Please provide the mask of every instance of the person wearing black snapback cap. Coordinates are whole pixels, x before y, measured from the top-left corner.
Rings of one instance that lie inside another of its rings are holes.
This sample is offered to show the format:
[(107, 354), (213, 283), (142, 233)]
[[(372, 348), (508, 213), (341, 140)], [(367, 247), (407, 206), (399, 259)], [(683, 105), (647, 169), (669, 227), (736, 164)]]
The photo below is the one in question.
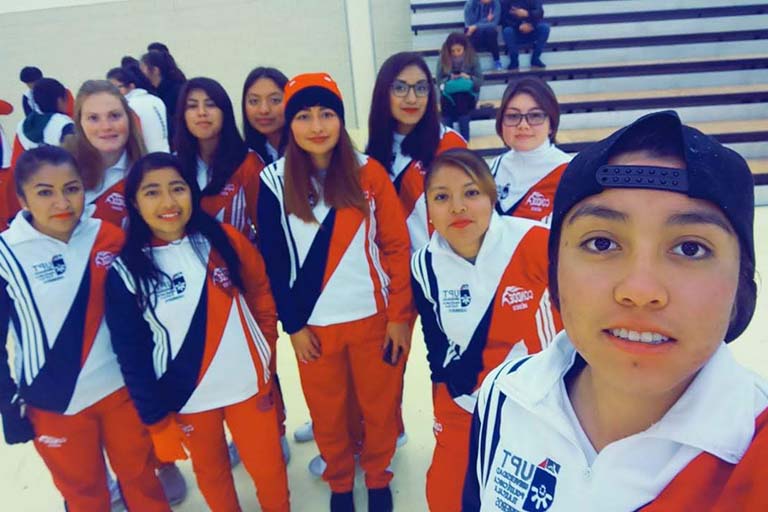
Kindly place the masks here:
[(484, 380), (475, 414), (462, 510), (556, 511), (768, 510), (768, 488), (763, 483), (768, 475), (768, 384), (738, 364), (726, 345), (744, 332), (755, 310), (756, 294), (753, 230), (754, 204), (752, 175), (743, 157), (695, 129), (683, 124), (674, 111), (649, 114), (577, 154), (564, 173), (556, 195), (549, 242), (551, 298), (560, 309), (565, 328), (545, 352), (503, 364)]

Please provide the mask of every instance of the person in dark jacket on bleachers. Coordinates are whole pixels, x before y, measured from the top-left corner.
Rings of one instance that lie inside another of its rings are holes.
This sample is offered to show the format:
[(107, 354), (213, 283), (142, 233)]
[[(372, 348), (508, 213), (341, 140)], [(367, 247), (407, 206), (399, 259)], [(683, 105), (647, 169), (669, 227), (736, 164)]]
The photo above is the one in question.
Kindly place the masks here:
[(498, 29), (501, 11), (501, 5), (499, 0), (467, 0), (464, 7), (465, 34), (469, 37), (474, 48), (479, 51), (490, 51), (494, 61), (494, 70), (502, 70), (499, 52), (498, 33)]
[(519, 68), (519, 45), (532, 45), (531, 67), (545, 68), (545, 64), (541, 61), (541, 55), (550, 32), (550, 26), (543, 21), (543, 12), (542, 0), (501, 0), (501, 16), (502, 36), (505, 42), (510, 60), (508, 69), (513, 70)]

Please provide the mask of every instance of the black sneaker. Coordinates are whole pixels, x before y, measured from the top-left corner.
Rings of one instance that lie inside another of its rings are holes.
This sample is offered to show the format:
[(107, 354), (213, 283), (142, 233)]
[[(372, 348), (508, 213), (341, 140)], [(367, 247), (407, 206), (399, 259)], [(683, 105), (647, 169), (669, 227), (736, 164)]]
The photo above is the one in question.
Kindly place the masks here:
[(541, 59), (536, 59), (531, 61), (531, 67), (534, 68), (546, 68), (546, 66)]
[(391, 491), (389, 487), (377, 489), (368, 489), (368, 508), (369, 512), (393, 512), (393, 501)]
[(355, 511), (352, 491), (344, 493), (338, 493), (332, 492), (330, 503), (330, 512), (353, 512)]
[(516, 59), (512, 60), (511, 58), (509, 65), (508, 63), (507, 69), (511, 71), (515, 71), (519, 69), (519, 61)]

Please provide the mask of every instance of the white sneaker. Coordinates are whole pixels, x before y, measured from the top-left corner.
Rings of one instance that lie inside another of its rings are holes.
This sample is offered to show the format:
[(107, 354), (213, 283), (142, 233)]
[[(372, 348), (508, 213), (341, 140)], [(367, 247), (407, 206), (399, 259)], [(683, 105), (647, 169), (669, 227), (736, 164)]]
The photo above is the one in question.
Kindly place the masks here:
[(285, 464), (287, 465), (289, 463), (291, 456), (290, 446), (289, 445), (286, 436), (281, 436), (280, 441), (281, 446)]
[(316, 477), (321, 478), (327, 466), (326, 462), (324, 460), (321, 455), (317, 455), (309, 461), (308, 469), (311, 474)]
[(163, 464), (156, 472), (169, 504), (176, 505), (180, 503), (185, 499), (187, 492), (187, 488), (185, 480), (178, 467), (174, 464)]
[(311, 421), (307, 421), (302, 425), (295, 430), (293, 436), (296, 442), (301, 443), (308, 442), (314, 440), (313, 425)]
[(398, 436), (396, 443), (396, 448), (400, 448), (406, 444), (407, 444), (408, 440), (408, 438), (407, 433), (404, 432)]
[(230, 463), (231, 468), (235, 468), (236, 466), (240, 464), (241, 460), (240, 456), (234, 441), (230, 441), (228, 445), (228, 451)]
[(113, 477), (110, 471), (106, 472), (107, 477), (108, 491), (109, 489), (111, 506), (113, 510), (125, 510), (125, 507), (117, 480)]

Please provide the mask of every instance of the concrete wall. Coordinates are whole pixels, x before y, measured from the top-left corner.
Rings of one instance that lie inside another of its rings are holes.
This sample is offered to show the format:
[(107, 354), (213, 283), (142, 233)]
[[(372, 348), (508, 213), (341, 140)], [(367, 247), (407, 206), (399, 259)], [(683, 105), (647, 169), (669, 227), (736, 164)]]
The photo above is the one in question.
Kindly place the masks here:
[[(370, 99), (370, 90), (363, 89), (374, 82), (377, 67), (390, 53), (410, 48), (410, 13), (408, 0), (111, 0), (104, 2), (90, 0), (33, 0), (27, 5), (19, 0), (0, 0), (0, 97), (15, 104), (16, 113), (0, 119), (8, 135), (21, 118), (21, 96), (25, 86), (18, 81), (18, 72), (24, 65), (37, 65), (48, 76), (57, 78), (75, 92), (85, 79), (101, 78), (127, 54), (140, 57), (148, 42), (158, 40), (168, 45), (182, 69), (189, 77), (203, 75), (218, 79), (229, 92), (235, 104), (239, 105), (242, 83), (249, 70), (257, 65), (270, 65), (280, 68), (289, 76), (306, 71), (327, 71), (337, 80), (347, 102), (349, 130), (356, 136), (358, 127), (367, 124), (367, 111), (355, 112)], [(367, 61), (377, 65), (357, 66), (361, 70), (354, 83), (352, 62), (361, 62), (360, 44), (376, 55)], [(368, 13), (369, 24), (357, 25), (359, 13)], [(15, 13), (22, 6), (35, 9)]]

